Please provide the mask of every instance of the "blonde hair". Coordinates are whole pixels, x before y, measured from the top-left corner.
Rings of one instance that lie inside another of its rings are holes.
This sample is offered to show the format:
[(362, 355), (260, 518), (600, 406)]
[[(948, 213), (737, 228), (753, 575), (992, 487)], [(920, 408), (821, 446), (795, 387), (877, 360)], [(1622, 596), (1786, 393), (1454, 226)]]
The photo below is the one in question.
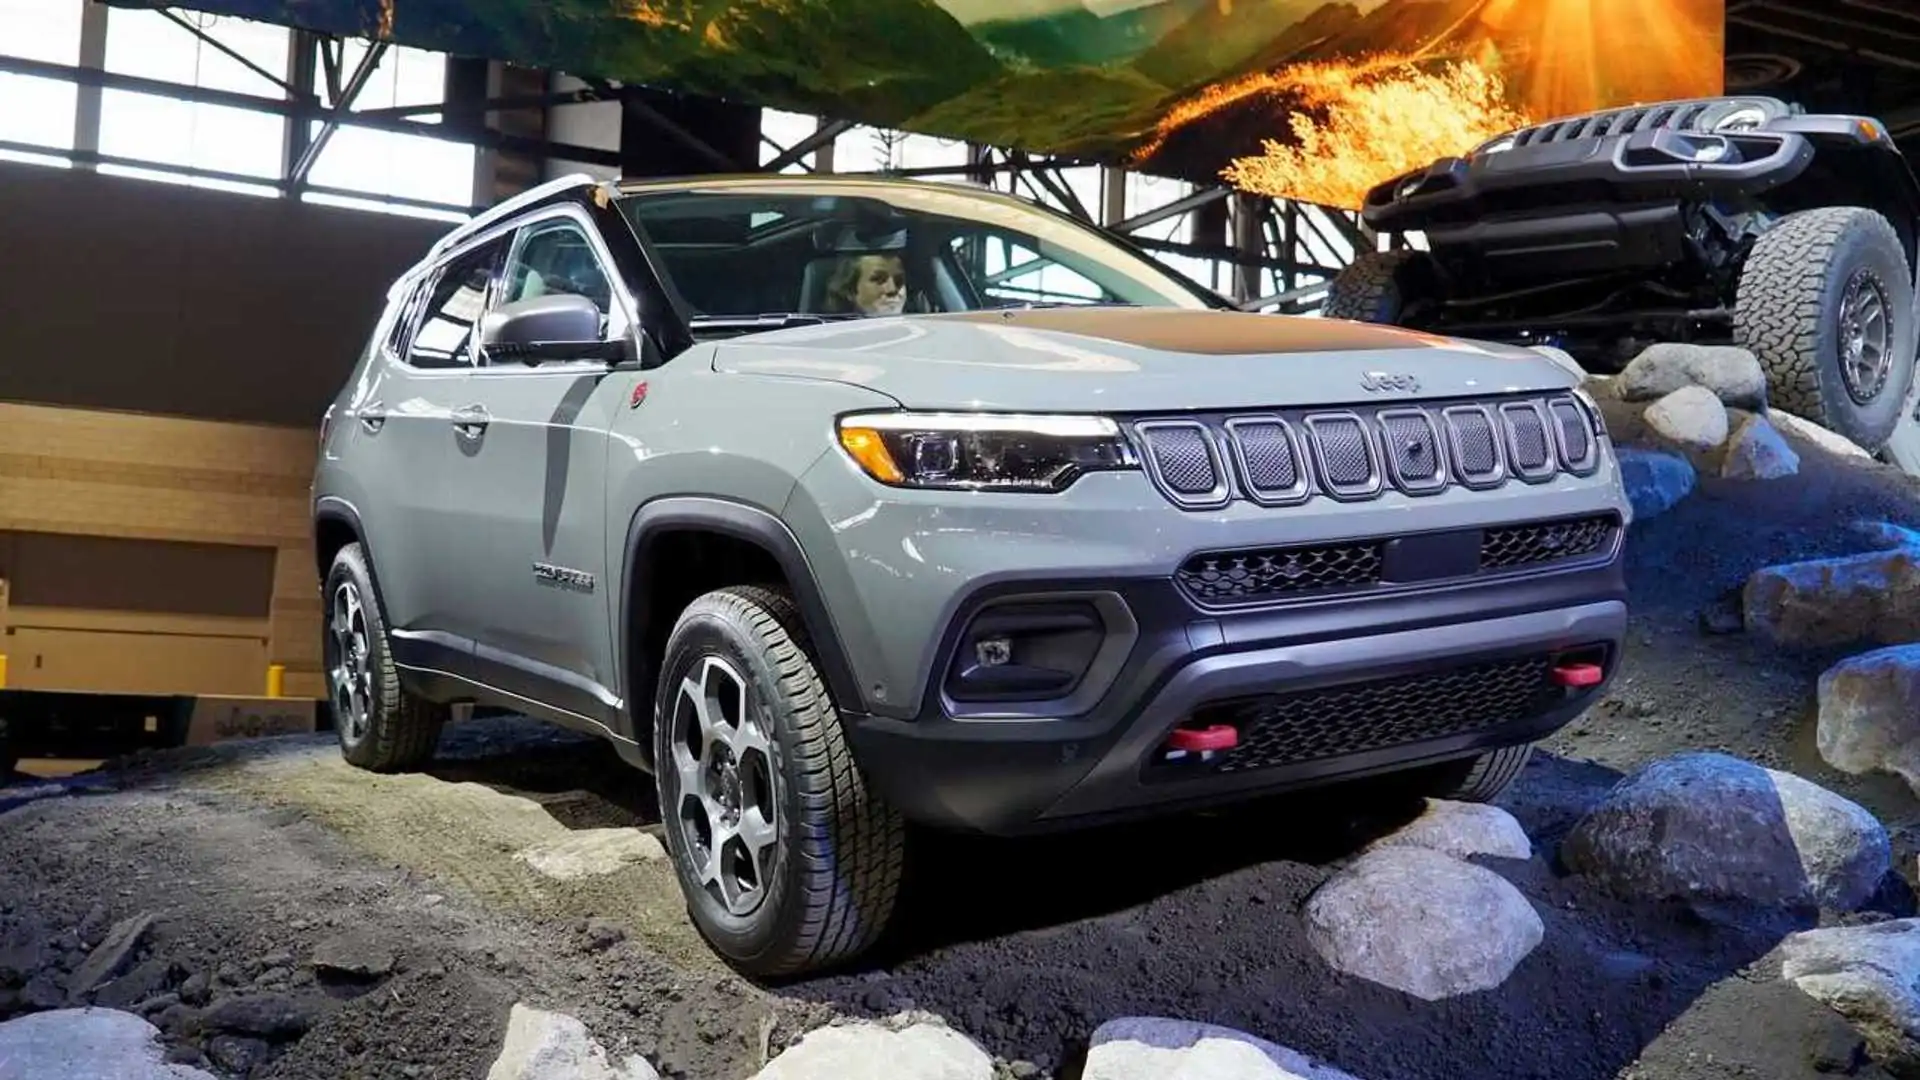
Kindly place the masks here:
[(868, 259), (885, 260), (900, 264), (904, 272), (904, 261), (900, 256), (891, 254), (869, 253), (842, 256), (828, 280), (824, 302), (828, 312), (850, 312), (855, 310), (854, 298), (860, 277)]

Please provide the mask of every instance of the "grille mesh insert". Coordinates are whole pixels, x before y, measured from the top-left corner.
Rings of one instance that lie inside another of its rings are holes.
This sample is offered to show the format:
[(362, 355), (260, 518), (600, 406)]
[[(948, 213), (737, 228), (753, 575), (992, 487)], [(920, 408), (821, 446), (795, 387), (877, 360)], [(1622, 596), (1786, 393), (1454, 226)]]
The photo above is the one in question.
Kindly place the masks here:
[(1177, 573), (1178, 584), (1192, 597), (1206, 603), (1227, 603), (1263, 600), (1337, 589), (1363, 588), (1379, 583), (1383, 564), (1381, 543), (1358, 543), (1236, 552), (1210, 553), (1190, 558)]
[(1563, 698), (1549, 678), (1550, 659), (1542, 656), (1455, 668), (1439, 672), (1260, 697), (1201, 709), (1194, 718), (1199, 724), (1224, 723), (1238, 727), (1241, 745), (1224, 756), (1215, 769), (1230, 773), (1329, 759), (1480, 731), (1539, 716)]
[(1206, 431), (1198, 426), (1178, 425), (1151, 429), (1148, 439), (1149, 450), (1154, 456), (1156, 467), (1169, 488), (1181, 496), (1192, 497), (1204, 496), (1215, 490), (1219, 480), (1208, 445)]
[(1327, 482), (1341, 489), (1365, 488), (1374, 481), (1373, 464), (1364, 427), (1356, 418), (1342, 416), (1312, 417), (1308, 430), (1318, 449)]
[(1280, 423), (1269, 421), (1248, 421), (1233, 425), (1233, 431), (1245, 463), (1247, 483), (1259, 494), (1277, 494), (1296, 488), (1301, 478), (1293, 447), (1285, 429)]
[(1562, 521), (1535, 523), (1486, 529), (1483, 535), (1480, 557), (1481, 572), (1486, 572), (1586, 557), (1611, 547), (1618, 521), (1610, 516), (1596, 516)]

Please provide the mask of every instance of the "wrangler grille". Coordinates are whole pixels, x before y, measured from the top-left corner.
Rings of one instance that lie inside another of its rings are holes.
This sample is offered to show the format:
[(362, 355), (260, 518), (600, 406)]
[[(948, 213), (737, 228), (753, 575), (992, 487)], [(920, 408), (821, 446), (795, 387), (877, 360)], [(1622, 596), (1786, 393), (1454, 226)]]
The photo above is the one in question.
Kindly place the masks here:
[(1496, 488), (1511, 481), (1542, 481), (1564, 472), (1585, 476), (1598, 465), (1598, 421), (1574, 396), (1562, 395), (1477, 402), (1148, 419), (1133, 426), (1152, 479), (1173, 502), (1189, 510), (1215, 509), (1238, 497), (1271, 507), (1320, 497), (1351, 501), (1373, 499), (1393, 488), (1410, 495), (1434, 494), (1457, 484), (1476, 489)]
[(1550, 680), (1551, 660), (1545, 655), (1462, 667), (1438, 672), (1264, 696), (1210, 706), (1195, 713), (1196, 725), (1229, 724), (1239, 729), (1240, 743), (1214, 766), (1219, 772), (1234, 773), (1334, 758), (1481, 731), (1540, 716), (1564, 699), (1564, 692)]
[(1514, 132), (1515, 146), (1529, 146), (1663, 129), (1691, 131), (1710, 115), (1717, 118), (1737, 109), (1749, 107), (1780, 108), (1779, 104), (1770, 100), (1742, 98), (1629, 107), (1558, 119)]

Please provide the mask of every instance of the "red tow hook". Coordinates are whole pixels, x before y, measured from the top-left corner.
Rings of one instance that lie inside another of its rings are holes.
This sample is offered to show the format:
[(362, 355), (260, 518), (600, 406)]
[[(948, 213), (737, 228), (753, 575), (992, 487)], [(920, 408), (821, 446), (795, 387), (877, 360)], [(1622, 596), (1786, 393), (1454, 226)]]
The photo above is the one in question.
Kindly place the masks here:
[(1604, 680), (1604, 671), (1600, 665), (1588, 663), (1569, 663), (1556, 666), (1552, 672), (1553, 681), (1560, 686), (1571, 689), (1584, 689), (1599, 685)]
[(1169, 735), (1163, 749), (1163, 760), (1170, 763), (1185, 760), (1193, 754), (1202, 762), (1212, 761), (1218, 754), (1237, 748), (1239, 738), (1237, 728), (1223, 724), (1215, 724), (1205, 727), (1177, 727)]

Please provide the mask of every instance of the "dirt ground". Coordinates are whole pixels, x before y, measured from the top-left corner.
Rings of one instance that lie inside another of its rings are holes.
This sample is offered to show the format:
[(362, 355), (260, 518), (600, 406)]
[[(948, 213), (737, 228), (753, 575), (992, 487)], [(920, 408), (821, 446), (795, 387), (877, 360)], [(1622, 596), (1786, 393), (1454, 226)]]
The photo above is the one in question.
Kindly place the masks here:
[[(782, 986), (751, 986), (716, 964), (688, 923), (667, 866), (648, 860), (582, 882), (552, 882), (514, 858), (521, 848), (588, 827), (655, 827), (647, 784), (599, 744), (522, 720), (478, 720), (448, 730), (438, 762), (426, 775), (379, 778), (347, 769), (325, 735), (142, 756), (97, 774), (76, 794), (0, 811), (0, 1017), (32, 1007), (114, 922), (150, 912), (156, 920), (135, 960), (151, 984), (133, 1006), (164, 1028), (182, 1060), (210, 1055), (216, 1072), (267, 1077), (483, 1077), (515, 1000), (578, 1015), (610, 1050), (643, 1052), (667, 1077), (743, 1080), (789, 1040), (835, 1013), (878, 1016), (914, 1008), (940, 1013), (999, 1058), (1003, 1075), (1073, 1077), (1090, 1030), (1117, 1015), (1167, 1015), (1225, 1024), (1326, 1059), (1364, 1080), (1455, 1080), (1464, 1076), (1564, 1080), (1776, 1080), (1879, 1073), (1860, 1062), (1858, 1039), (1827, 1009), (1772, 978), (1765, 956), (1785, 933), (1814, 924), (1819, 914), (1629, 906), (1594, 894), (1554, 865), (1555, 842), (1627, 769), (1681, 749), (1714, 748), (1800, 773), (1864, 803), (1894, 831), (1899, 869), (1911, 882), (1920, 838), (1920, 801), (1899, 781), (1834, 774), (1813, 751), (1813, 679), (1833, 657), (1780, 656), (1737, 633), (1709, 632), (1702, 619), (1755, 568), (1772, 562), (1867, 549), (1850, 522), (1864, 518), (1920, 525), (1920, 497), (1909, 479), (1806, 453), (1801, 477), (1755, 485), (1708, 480), (1675, 510), (1637, 526), (1628, 548), (1635, 619), (1624, 674), (1601, 706), (1551, 740), (1506, 799), (1537, 845), (1530, 864), (1498, 866), (1541, 911), (1546, 940), (1499, 990), (1431, 1004), (1331, 973), (1307, 947), (1297, 911), (1336, 861), (1413, 810), (1329, 795), (1269, 801), (1211, 815), (1019, 843), (922, 836), (901, 934), (857, 970)], [(292, 1020), (220, 1026), (206, 1018), (224, 998), (272, 999)], [(381, 959), (358, 979), (312, 968), (315, 952), (342, 944)], [(1879, 903), (1883, 915), (1912, 913), (1912, 892), (1893, 880)]]

